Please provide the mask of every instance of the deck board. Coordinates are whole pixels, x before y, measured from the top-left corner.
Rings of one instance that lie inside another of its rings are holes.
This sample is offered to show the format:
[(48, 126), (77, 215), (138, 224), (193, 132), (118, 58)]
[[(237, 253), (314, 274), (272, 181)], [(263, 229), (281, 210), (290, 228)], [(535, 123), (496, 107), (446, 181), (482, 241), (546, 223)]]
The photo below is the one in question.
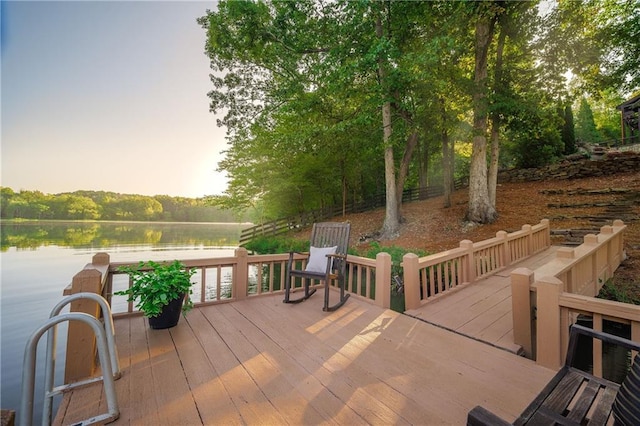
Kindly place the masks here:
[[(336, 312), (322, 313), (322, 297), (314, 297), (299, 305), (284, 305), (281, 296), (275, 295), (195, 309), (175, 327), (169, 330), (150, 330), (141, 316), (116, 319), (117, 344), (124, 376), (115, 383), (122, 414), (115, 425), (285, 424), (465, 424), (467, 412), (476, 405), (483, 405), (512, 422), (555, 373), (524, 358), (410, 317), (352, 298)], [(98, 414), (100, 388), (96, 385), (69, 392), (55, 424), (68, 424), (82, 419), (78, 414)]]
[(553, 246), (523, 261), (504, 269), (493, 275), (468, 285), (458, 291), (447, 294), (425, 303), (419, 308), (407, 311), (406, 314), (461, 334), (496, 346), (517, 354), (522, 349), (513, 341), (513, 325), (510, 275), (512, 271), (518, 268), (528, 268), (533, 270), (555, 258), (558, 247)]

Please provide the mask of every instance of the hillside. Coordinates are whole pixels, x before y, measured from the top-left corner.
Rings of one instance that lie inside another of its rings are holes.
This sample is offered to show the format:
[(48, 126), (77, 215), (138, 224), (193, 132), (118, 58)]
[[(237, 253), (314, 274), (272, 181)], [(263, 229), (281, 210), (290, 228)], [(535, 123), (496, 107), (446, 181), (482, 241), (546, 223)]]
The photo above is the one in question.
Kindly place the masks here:
[[(620, 218), (628, 225), (625, 235), (625, 246), (628, 258), (618, 270), (616, 276), (633, 279), (640, 284), (640, 172), (593, 178), (501, 184), (497, 190), (497, 206), (499, 217), (494, 224), (477, 226), (463, 222), (468, 200), (468, 190), (459, 190), (452, 196), (452, 208), (442, 208), (442, 197), (404, 204), (403, 209), (404, 220), (398, 239), (379, 242), (384, 246), (397, 246), (409, 249), (422, 249), (432, 253), (457, 247), (460, 241), (466, 239), (477, 241), (493, 237), (498, 230), (510, 232), (521, 229), (524, 224), (535, 224), (546, 217), (551, 223), (553, 244), (562, 244), (567, 239), (580, 239), (582, 234), (612, 223), (612, 218)], [(352, 223), (351, 246), (360, 249), (365, 249), (370, 241), (375, 240), (377, 230), (381, 228), (384, 217), (384, 208), (373, 211), (347, 215), (344, 219)], [(567, 230), (574, 230), (572, 237)]]

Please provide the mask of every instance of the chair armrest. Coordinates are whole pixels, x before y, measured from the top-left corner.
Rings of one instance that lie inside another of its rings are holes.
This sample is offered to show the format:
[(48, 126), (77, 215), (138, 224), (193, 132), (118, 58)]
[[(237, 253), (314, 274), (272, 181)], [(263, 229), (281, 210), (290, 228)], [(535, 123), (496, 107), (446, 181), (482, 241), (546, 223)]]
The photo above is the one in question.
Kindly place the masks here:
[(333, 257), (342, 259), (346, 259), (348, 255), (344, 254), (335, 253), (331, 253), (326, 255), (328, 257)]
[(565, 365), (572, 366), (577, 347), (577, 338), (579, 334), (598, 339), (604, 342), (623, 347), (629, 350), (640, 352), (640, 343), (624, 338), (591, 329), (574, 323), (571, 327), (570, 338)]
[(476, 406), (468, 413), (467, 422), (467, 426), (511, 426), (511, 424), (481, 406)]
[(598, 331), (576, 324), (575, 323), (572, 327), (577, 333), (582, 334), (602, 340), (604, 342), (613, 344), (621, 346), (627, 349), (636, 351), (640, 351), (640, 343), (624, 338), (620, 337), (610, 334)]

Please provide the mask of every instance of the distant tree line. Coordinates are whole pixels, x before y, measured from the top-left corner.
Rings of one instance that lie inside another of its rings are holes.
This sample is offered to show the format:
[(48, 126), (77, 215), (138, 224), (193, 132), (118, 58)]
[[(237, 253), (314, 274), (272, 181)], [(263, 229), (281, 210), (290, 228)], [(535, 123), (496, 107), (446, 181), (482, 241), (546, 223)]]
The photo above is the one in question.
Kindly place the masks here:
[(76, 220), (118, 220), (151, 221), (202, 222), (236, 222), (245, 220), (243, 214), (226, 210), (213, 206), (208, 197), (200, 198), (173, 197), (165, 195), (148, 196), (99, 191), (78, 191), (70, 193), (46, 194), (39, 191), (22, 190), (17, 192), (7, 187), (0, 187), (0, 215), (1, 219)]

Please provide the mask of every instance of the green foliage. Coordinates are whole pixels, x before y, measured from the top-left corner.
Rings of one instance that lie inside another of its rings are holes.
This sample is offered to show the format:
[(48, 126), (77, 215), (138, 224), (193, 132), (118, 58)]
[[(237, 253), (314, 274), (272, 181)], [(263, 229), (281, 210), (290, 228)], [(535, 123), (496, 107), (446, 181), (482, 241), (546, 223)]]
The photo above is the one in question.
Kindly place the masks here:
[(563, 124), (561, 132), (561, 136), (564, 147), (563, 153), (567, 155), (575, 153), (577, 150), (576, 144), (575, 129), (572, 110), (571, 106), (567, 105), (564, 109), (563, 114)]
[(593, 114), (593, 118), (602, 143), (607, 143), (611, 144), (619, 141), (621, 137), (620, 120), (620, 113), (616, 107), (626, 100), (618, 94), (616, 90), (607, 89), (600, 91), (597, 95), (590, 98), (589, 102), (591, 106)]
[(534, 168), (552, 163), (563, 154), (564, 147), (560, 132), (562, 117), (558, 116), (556, 109), (551, 107), (545, 109), (532, 102), (523, 102), (515, 118), (510, 122), (506, 133), (508, 141), (505, 145), (504, 154), (509, 157), (516, 167), (525, 168)]
[(603, 285), (598, 296), (600, 298), (637, 305), (640, 305), (640, 281), (617, 279), (615, 277), (607, 279)]
[(100, 191), (80, 191), (51, 195), (36, 191), (25, 191), (15, 192), (10, 188), (0, 186), (0, 215), (2, 219), (106, 220), (165, 221), (198, 222), (235, 222), (244, 220), (242, 212), (238, 213), (223, 210), (212, 203), (211, 197), (195, 199), (162, 195), (152, 197)]
[(309, 240), (306, 241), (298, 239), (285, 237), (280, 237), (260, 236), (253, 239), (243, 246), (249, 251), (258, 254), (269, 254), (286, 253), (294, 251), (301, 252), (305, 252), (309, 250)]
[(596, 143), (600, 141), (601, 137), (596, 127), (593, 112), (589, 103), (586, 98), (583, 97), (580, 101), (575, 123), (576, 129), (576, 139), (581, 142), (585, 143)]
[[(508, 144), (500, 166), (522, 165), (530, 167), (546, 164), (575, 149), (569, 109), (558, 115), (557, 105), (567, 105), (576, 95), (569, 93), (567, 70), (572, 69), (578, 88), (593, 90), (612, 85), (612, 75), (625, 76), (616, 87), (624, 86), (638, 75), (637, 36), (638, 7), (611, 0), (555, 3), (543, 17), (535, 2), (373, 2), (339, 0), (331, 2), (298, 1), (288, 2), (266, 0), (261, 2), (219, 1), (217, 9), (197, 20), (207, 34), (205, 49), (213, 68), (210, 111), (223, 115), (218, 124), (227, 127), (229, 145), (224, 160), (217, 166), (230, 177), (226, 193), (214, 200), (217, 206), (242, 211), (250, 209), (256, 221), (269, 220), (335, 204), (355, 202), (386, 190), (387, 161), (394, 170), (398, 186), (409, 188), (442, 182), (444, 176), (468, 176), (469, 162), (457, 156), (454, 171), (444, 170), (450, 156), (442, 154), (444, 145), (470, 142), (473, 118), (472, 103), (475, 56), (474, 36), (477, 19), (492, 18), (490, 43), (487, 47), (486, 112), (496, 126), (500, 141)], [(391, 125), (381, 124), (382, 105), (391, 106)], [(383, 141), (383, 128), (392, 131), (388, 141)], [(598, 130), (604, 134), (594, 110)]]
[[(168, 305), (171, 301), (192, 293), (191, 286), (191, 278), (197, 271), (193, 268), (187, 268), (178, 260), (171, 263), (140, 262), (137, 267), (120, 267), (118, 271), (127, 273), (131, 279), (131, 285), (129, 289), (116, 292), (113, 294), (128, 296), (127, 302), (136, 302), (136, 308), (143, 312), (147, 317), (155, 317), (160, 315), (164, 306)], [(187, 297), (184, 302), (182, 308), (184, 314), (193, 308), (193, 302)]]
[(389, 246), (383, 247), (376, 241), (372, 242), (363, 256), (369, 258), (375, 258), (378, 253), (385, 252), (391, 256), (392, 264), (392, 276), (399, 275), (401, 278), (402, 274), (402, 267), (400, 266), (404, 255), (410, 253), (414, 253), (420, 257), (427, 256), (429, 253), (421, 249), (411, 249), (395, 246)]

